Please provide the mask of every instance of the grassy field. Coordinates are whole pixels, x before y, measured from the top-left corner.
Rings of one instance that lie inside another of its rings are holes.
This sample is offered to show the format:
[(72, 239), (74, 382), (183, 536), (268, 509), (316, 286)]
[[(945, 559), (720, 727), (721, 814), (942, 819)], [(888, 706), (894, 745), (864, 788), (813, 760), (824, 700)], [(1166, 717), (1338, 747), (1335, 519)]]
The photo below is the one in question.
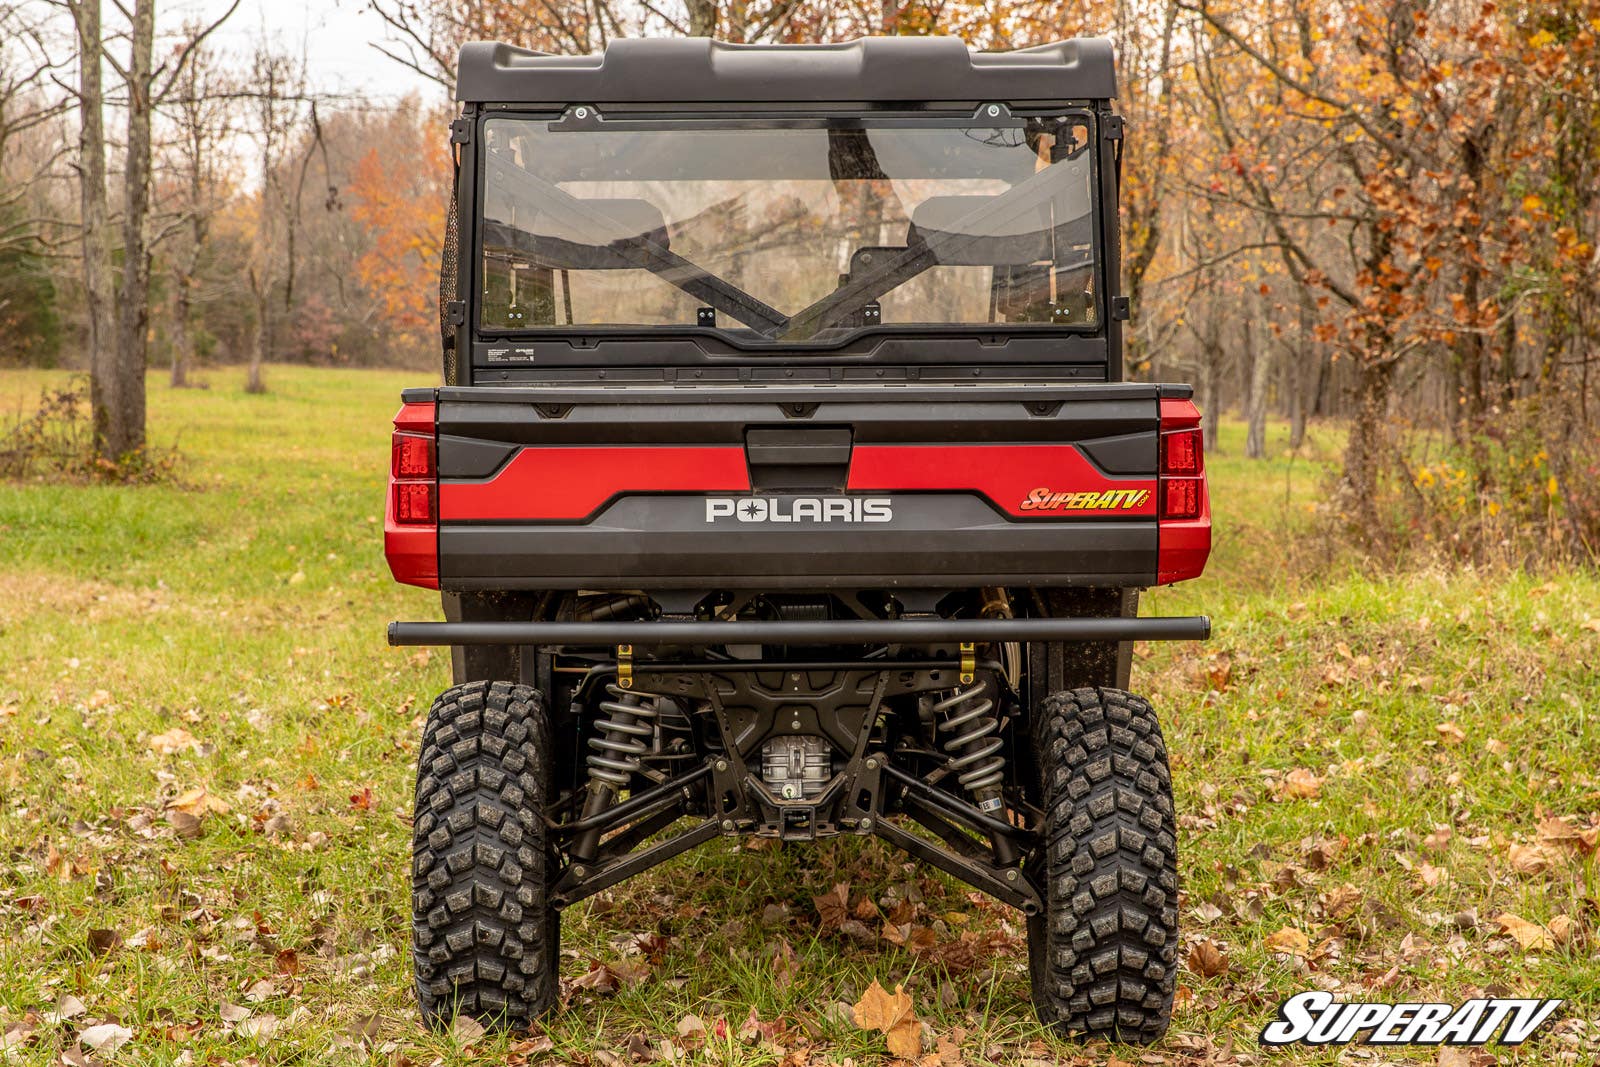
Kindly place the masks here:
[[(848, 1009), (874, 980), (911, 993), (932, 1065), (999, 1063), (1594, 1063), (1600, 1031), (1600, 877), (1594, 853), (1600, 807), (1600, 578), (1594, 573), (1379, 572), (1310, 533), (1331, 433), (1291, 458), (1274, 428), (1271, 460), (1244, 461), (1240, 428), (1226, 425), (1211, 468), (1218, 546), (1207, 578), (1147, 596), (1147, 613), (1209, 612), (1217, 625), (1209, 645), (1142, 648), (1134, 679), (1165, 718), (1180, 809), (1185, 970), (1172, 1035), (1154, 1050), (1060, 1045), (1032, 1020), (1019, 917), (869, 842), (748, 850), (720, 842), (568, 911), (563, 929), (566, 1007), (541, 1034), (511, 1040), (420, 1031), (409, 993), (407, 868), (413, 760), (430, 697), (449, 683), (446, 656), (385, 647), (388, 619), (437, 617), (437, 597), (391, 583), (380, 552), (388, 421), (412, 375), (271, 368), (267, 396), (244, 395), (239, 373), (214, 373), (212, 389), (174, 392), (151, 380), (153, 437), (181, 448), (183, 487), (125, 488), (0, 484), (0, 1022), (7, 1063), (213, 1064), (533, 1062), (886, 1063), (884, 1035), (855, 1027)], [(1315, 1052), (1258, 1050), (1255, 1037), (1283, 998), (1316, 987), (1350, 1000), (1457, 1001), (1477, 994), (1565, 998), (1558, 1021), (1521, 1049)], [(0, 372), (0, 414), (31, 402), (55, 375)], [(853, 921), (824, 923), (818, 899), (840, 886)]]

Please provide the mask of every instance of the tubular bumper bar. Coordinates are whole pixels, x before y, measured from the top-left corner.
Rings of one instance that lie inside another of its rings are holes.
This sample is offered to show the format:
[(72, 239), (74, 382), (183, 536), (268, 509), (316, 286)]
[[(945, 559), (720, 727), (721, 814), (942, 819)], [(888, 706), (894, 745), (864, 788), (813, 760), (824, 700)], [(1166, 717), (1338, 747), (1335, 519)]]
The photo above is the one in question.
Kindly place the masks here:
[(517, 622), (392, 622), (388, 628), (388, 643), (395, 646), (434, 645), (632, 645), (644, 647), (717, 644), (811, 645), (868, 644), (925, 644), (968, 641), (979, 643), (1062, 641), (1204, 640), (1210, 636), (1210, 619), (1204, 616), (1134, 618), (948, 619), (801, 621), (733, 620), (729, 621)]

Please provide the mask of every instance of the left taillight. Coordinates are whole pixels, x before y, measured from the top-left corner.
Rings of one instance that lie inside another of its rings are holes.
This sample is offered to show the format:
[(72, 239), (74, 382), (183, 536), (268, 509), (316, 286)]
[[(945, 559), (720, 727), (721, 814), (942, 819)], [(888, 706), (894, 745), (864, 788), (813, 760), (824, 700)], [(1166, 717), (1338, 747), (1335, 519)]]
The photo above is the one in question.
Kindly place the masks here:
[(437, 540), (437, 504), (438, 482), (435, 403), (429, 402), (406, 402), (393, 421), (384, 550), (396, 581), (433, 588), (438, 587)]
[(1199, 409), (1188, 399), (1162, 399), (1160, 403), (1160, 467), (1158, 485), (1159, 561), (1158, 582), (1164, 584), (1198, 576), (1202, 573), (1210, 550), (1210, 512), (1204, 468), (1204, 451)]

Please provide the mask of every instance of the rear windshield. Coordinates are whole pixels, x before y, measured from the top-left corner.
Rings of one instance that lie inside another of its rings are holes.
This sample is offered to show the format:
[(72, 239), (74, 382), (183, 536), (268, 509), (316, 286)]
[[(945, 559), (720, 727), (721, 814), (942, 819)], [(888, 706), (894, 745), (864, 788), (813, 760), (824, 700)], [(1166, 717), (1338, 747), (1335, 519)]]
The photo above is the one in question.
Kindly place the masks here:
[(742, 344), (828, 341), (879, 325), (1036, 324), (1091, 327), (1096, 323), (1093, 154), (1087, 114), (1010, 120), (997, 127), (874, 123), (859, 119), (787, 120), (785, 126), (629, 123), (624, 127), (499, 116), (484, 123), (480, 327), (519, 332), (553, 328), (686, 326), (715, 329)]

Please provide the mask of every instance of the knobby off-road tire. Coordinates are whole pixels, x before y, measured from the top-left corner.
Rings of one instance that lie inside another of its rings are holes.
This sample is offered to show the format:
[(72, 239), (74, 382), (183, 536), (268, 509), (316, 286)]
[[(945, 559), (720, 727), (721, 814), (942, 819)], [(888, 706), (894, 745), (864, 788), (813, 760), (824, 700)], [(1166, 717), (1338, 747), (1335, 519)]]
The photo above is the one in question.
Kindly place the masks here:
[(538, 691), (506, 682), (479, 681), (452, 687), (436, 698), (425, 727), (419, 760), (415, 806), (413, 868), (413, 953), (418, 1003), (426, 1023), (446, 1029), (458, 1013), (468, 1015), (491, 1027), (525, 1028), (554, 1003), (558, 982), (559, 915), (549, 904), (549, 883), (557, 867), (546, 845), (542, 809), (551, 788), (549, 724)]
[(1155, 715), (1145, 700), (1116, 689), (1085, 688), (1051, 694), (1037, 709), (1034, 732), (1041, 778), (1046, 844), (1039, 874), (1045, 888), (1045, 911), (1029, 920), (1029, 951), (1034, 1003), (1041, 1019), (1065, 1036), (1145, 1044), (1159, 1039), (1169, 1027), (1176, 978), (1178, 892), (1174, 808), (1166, 751)]

